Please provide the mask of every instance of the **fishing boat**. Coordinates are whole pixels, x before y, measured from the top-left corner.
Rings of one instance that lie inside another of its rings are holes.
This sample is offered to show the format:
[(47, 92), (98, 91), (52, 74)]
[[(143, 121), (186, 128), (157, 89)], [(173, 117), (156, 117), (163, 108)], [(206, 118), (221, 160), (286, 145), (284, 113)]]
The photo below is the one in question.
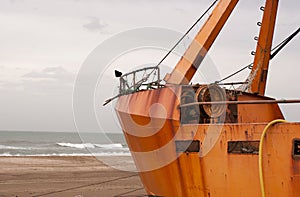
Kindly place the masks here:
[(278, 103), (299, 103), (299, 100), (278, 100), (266, 96), (265, 92), (270, 59), (290, 40), (298, 33), (299, 29), (280, 45), (275, 52), (271, 53), (273, 35), (278, 5), (278, 0), (266, 0), (265, 6), (261, 7), (263, 14), (262, 21), (258, 23), (260, 29), (253, 63), (245, 67), (252, 69), (249, 77), (243, 82), (224, 83), (220, 81), (208, 84), (191, 83), (192, 79), (207, 53), (239, 0), (220, 0), (214, 2), (213, 9), (210, 15), (172, 71), (161, 79), (159, 66), (144, 68), (125, 74), (116, 71), (116, 76), (120, 78), (120, 88), (115, 108), (120, 123), (140, 177), (148, 196), (176, 197), (181, 196), (213, 197), (238, 196), (248, 197), (259, 196), (295, 196), (300, 196), (300, 124), (286, 121), (279, 107)]

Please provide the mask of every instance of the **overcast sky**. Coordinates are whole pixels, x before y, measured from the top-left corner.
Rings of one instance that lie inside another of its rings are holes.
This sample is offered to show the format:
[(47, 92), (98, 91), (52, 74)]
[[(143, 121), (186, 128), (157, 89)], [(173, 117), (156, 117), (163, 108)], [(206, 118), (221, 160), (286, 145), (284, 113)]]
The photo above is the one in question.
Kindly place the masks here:
[[(205, 0), (75, 0), (0, 0), (0, 22), (1, 26), (0, 37), (0, 130), (68, 131), (75, 131), (72, 107), (72, 95), (75, 79), (83, 63), (91, 52), (104, 41), (122, 32), (136, 28), (149, 27), (160, 27), (184, 33), (213, 1)], [(266, 2), (262, 0), (251, 1), (241, 0), (209, 53), (209, 58), (217, 67), (220, 75), (224, 77), (253, 61), (253, 56), (249, 53), (255, 49), (256, 42), (252, 39), (258, 35), (259, 29), (256, 24), (262, 18), (262, 12), (258, 9)], [(267, 95), (276, 98), (300, 98), (299, 83), (300, 63), (300, 37), (298, 36), (279, 54), (272, 61), (270, 66)], [(284, 39), (299, 27), (300, 21), (299, 13), (300, 7), (299, 0), (279, 1), (279, 8), (274, 40), (274, 46)], [(98, 117), (106, 122), (102, 129), (115, 132), (119, 129), (115, 124), (109, 108), (105, 112), (98, 110)], [(288, 120), (299, 120), (300, 107), (295, 105), (281, 107)], [(135, 58), (131, 53), (131, 58), (138, 60), (141, 65), (147, 54), (138, 54)], [(122, 56), (117, 62), (123, 65), (131, 61)], [(249, 74), (246, 72), (232, 80), (243, 80)], [(111, 86), (107, 89), (116, 89), (117, 81), (111, 80)], [(114, 92), (103, 92), (104, 98), (110, 98)], [(147, 51), (158, 60), (160, 56), (152, 51)], [(98, 128), (89, 128), (86, 130), (93, 130)], [(99, 106), (104, 102), (100, 99)]]

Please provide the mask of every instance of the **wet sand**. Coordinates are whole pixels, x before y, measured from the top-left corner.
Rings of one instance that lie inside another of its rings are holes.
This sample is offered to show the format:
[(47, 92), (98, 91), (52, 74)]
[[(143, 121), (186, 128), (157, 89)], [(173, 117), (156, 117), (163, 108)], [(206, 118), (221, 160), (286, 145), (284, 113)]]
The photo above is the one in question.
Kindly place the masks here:
[(136, 196), (142, 196), (146, 194), (141, 183), (137, 173), (120, 171), (109, 167), (93, 157), (82, 157), (78, 156), (70, 157), (61, 157), (63, 156), (56, 157), (50, 156), (52, 157), (0, 157), (0, 197), (23, 197), (32, 196), (41, 197), (91, 197)]

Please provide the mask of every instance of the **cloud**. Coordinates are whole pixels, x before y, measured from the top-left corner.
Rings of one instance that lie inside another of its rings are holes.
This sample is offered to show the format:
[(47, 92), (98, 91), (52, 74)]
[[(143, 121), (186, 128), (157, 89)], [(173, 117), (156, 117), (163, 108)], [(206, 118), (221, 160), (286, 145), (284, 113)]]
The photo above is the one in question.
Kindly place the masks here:
[(12, 4), (19, 3), (23, 3), (25, 1), (21, 0), (10, 0), (11, 5)]
[(92, 32), (103, 32), (103, 31), (107, 26), (107, 24), (99, 20), (99, 18), (93, 17), (89, 17), (89, 21), (88, 23), (83, 25), (84, 28)]
[(68, 71), (61, 66), (57, 66), (53, 67), (46, 67), (39, 71), (32, 71), (22, 75), (19, 80), (10, 82), (9, 80), (4, 83), (0, 83), (0, 87), (6, 89), (12, 89), (22, 91), (33, 94), (44, 95), (70, 95), (72, 92), (74, 86), (75, 74)]
[(67, 71), (62, 67), (61, 66), (58, 66), (54, 67), (47, 67), (45, 68), (41, 71), (33, 71), (26, 74), (22, 76), (23, 78), (28, 79), (32, 79), (49, 80), (56, 80), (62, 82), (73, 82), (74, 78), (74, 75), (71, 73)]
[[(70, 72), (65, 69), (61, 66), (54, 66), (52, 67), (46, 67), (39, 71), (33, 70), (24, 74), (24, 70), (21, 70), (17, 68), (14, 68), (14, 70), (20, 70), (19, 72), (9, 77), (1, 76), (0, 74), (0, 86), (1, 90), (27, 91), (28, 93), (49, 94), (66, 92), (71, 92), (73, 88), (74, 84), (75, 77), (75, 73)], [(12, 70), (6, 69), (6, 73), (7, 72)], [(1, 65), (0, 68), (1, 71)]]

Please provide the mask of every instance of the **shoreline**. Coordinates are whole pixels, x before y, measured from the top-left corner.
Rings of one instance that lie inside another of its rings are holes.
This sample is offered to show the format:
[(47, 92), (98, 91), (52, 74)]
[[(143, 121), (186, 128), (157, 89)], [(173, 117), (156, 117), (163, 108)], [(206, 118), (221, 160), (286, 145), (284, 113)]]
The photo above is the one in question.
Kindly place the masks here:
[(67, 196), (65, 197), (101, 196), (108, 197), (128, 193), (128, 195), (146, 195), (137, 172), (128, 172), (115, 169), (105, 164), (98, 159), (103, 158), (115, 160), (117, 158), (121, 161), (128, 156), (124, 156), (120, 157), (116, 156), (102, 156), (96, 158), (92, 156), (0, 156), (0, 197), (9, 196), (15, 197), (40, 196)]

